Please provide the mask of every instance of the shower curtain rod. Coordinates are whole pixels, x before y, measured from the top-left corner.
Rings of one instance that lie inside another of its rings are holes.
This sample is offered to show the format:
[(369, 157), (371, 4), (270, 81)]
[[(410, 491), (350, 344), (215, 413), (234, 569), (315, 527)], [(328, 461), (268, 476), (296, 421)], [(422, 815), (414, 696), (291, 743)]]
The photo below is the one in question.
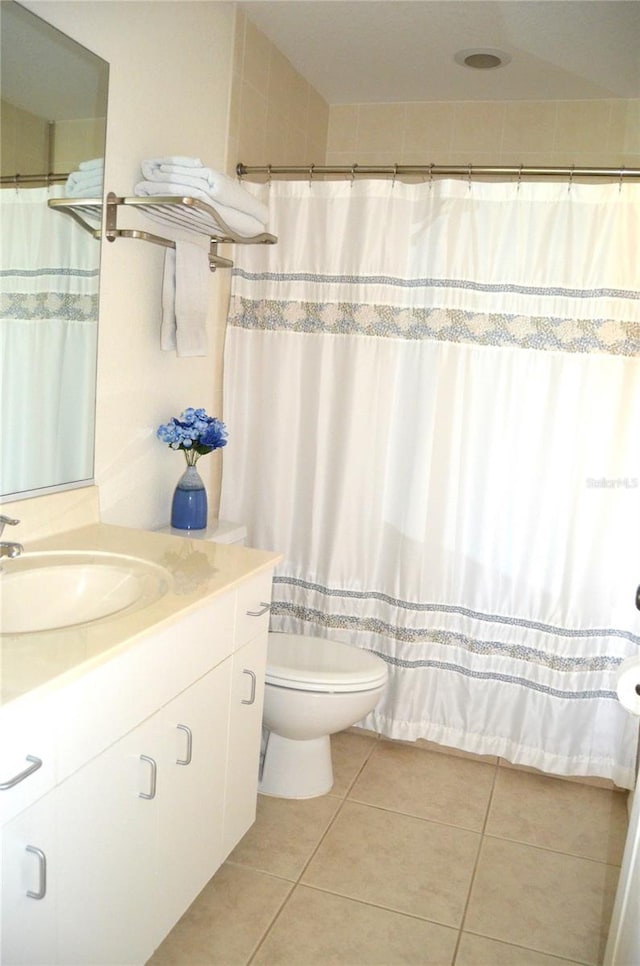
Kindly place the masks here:
[(69, 177), (69, 173), (58, 173), (48, 172), (50, 173), (22, 175), (18, 173), (11, 175), (5, 175), (0, 177), (0, 185), (10, 184), (14, 185), (45, 182), (48, 184), (66, 182)]
[(323, 165), (319, 164), (295, 165), (247, 165), (241, 162), (236, 165), (236, 173), (241, 178), (246, 175), (257, 174), (265, 174), (269, 177), (279, 175), (306, 175), (311, 179), (317, 175), (342, 175), (354, 178), (358, 175), (386, 175), (395, 177), (405, 175), (440, 176), (444, 175), (470, 178), (477, 176), (551, 177), (572, 179), (576, 177), (601, 178), (619, 180), (640, 178), (640, 168), (614, 167), (552, 166), (505, 165), (444, 165), (440, 164), (418, 165), (395, 164), (391, 165)]

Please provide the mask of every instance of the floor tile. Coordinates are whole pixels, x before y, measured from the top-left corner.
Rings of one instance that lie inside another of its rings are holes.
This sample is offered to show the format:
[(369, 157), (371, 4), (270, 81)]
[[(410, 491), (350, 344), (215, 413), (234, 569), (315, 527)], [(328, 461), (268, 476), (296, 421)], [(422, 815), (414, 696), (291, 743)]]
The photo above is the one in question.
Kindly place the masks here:
[(414, 748), (395, 742), (383, 741), (377, 745), (349, 795), (349, 799), (428, 819), (478, 831), (482, 830), (497, 769), (492, 765)]
[(619, 870), (613, 866), (485, 836), (482, 847), (465, 922), (465, 929), (471, 932), (580, 962), (595, 964), (601, 962)]
[(306, 887), (298, 885), (252, 962), (252, 966), (367, 966), (400, 966), (404, 964), (447, 966), (452, 962), (457, 936), (456, 930)]
[(289, 800), (259, 795), (256, 822), (228, 857), (228, 861), (294, 880), (298, 878), (341, 803), (339, 798), (328, 796), (305, 800)]
[(454, 966), (571, 966), (571, 961), (552, 956), (467, 933), (463, 933)]
[(215, 875), (149, 961), (147, 966), (244, 966), (293, 887), (292, 883), (262, 873), (237, 867), (224, 865)]
[(351, 732), (341, 732), (331, 736), (331, 749), (334, 778), (334, 784), (330, 794), (340, 797), (344, 797), (373, 748), (377, 743), (375, 738), (366, 734), (359, 735)]
[(507, 769), (499, 769), (486, 829), (487, 834), (614, 864), (619, 864), (623, 854), (627, 825), (626, 796), (622, 793), (585, 785), (576, 785), (556, 778)]
[(301, 882), (342, 895), (373, 903), (393, 910), (418, 916), (448, 925), (460, 925), (481, 836), (474, 832), (386, 811), (347, 800), (304, 874)]

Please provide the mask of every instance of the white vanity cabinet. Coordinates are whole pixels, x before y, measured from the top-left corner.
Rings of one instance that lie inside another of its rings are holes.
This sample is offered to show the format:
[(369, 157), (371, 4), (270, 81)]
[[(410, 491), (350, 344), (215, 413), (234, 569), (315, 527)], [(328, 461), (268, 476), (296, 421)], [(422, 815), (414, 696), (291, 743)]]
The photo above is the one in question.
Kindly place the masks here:
[(65, 964), (116, 963), (143, 963), (200, 891), (222, 860), (222, 827), (225, 791), (226, 745), (231, 661), (230, 657), (60, 786), (61, 831), (58, 918), (58, 962)]
[(24, 963), (30, 966), (41, 966), (51, 961), (51, 951), (57, 949), (57, 914), (56, 889), (49, 888), (51, 863), (58, 866), (56, 791), (51, 791), (3, 826), (0, 877), (2, 896), (0, 922), (1, 964)]
[(253, 577), (238, 590), (236, 614), (236, 647), (233, 657), (228, 749), (227, 792), (223, 828), (223, 854), (225, 858), (256, 819), (256, 790), (259, 766), (266, 659), (266, 644), (268, 631), (272, 576), (270, 572)]
[(57, 786), (3, 826), (1, 961), (2, 965), (121, 966), (145, 963), (255, 818), (263, 689), (271, 579), (270, 569), (245, 580), (235, 590), (203, 604), (155, 635), (147, 635), (86, 678), (59, 693)]

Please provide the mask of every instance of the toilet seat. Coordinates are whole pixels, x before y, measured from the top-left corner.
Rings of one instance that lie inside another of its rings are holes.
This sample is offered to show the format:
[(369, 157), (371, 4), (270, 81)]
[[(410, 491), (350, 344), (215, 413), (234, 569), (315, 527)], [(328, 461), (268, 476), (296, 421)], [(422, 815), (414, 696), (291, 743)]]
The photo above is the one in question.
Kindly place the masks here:
[(379, 657), (357, 647), (327, 639), (296, 634), (269, 633), (267, 659), (266, 684), (303, 691), (328, 692), (355, 692), (372, 690), (383, 685), (387, 679), (387, 666)]

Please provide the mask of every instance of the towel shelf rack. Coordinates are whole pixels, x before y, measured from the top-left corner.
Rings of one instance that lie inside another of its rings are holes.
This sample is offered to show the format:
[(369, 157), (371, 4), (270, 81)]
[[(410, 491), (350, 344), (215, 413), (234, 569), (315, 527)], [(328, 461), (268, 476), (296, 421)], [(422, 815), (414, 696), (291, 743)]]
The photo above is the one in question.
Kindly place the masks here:
[[(199, 234), (208, 236), (210, 243), (209, 262), (212, 272), (218, 267), (230, 268), (234, 264), (231, 260), (218, 255), (217, 246), (221, 243), (246, 244), (275, 244), (278, 238), (266, 232), (248, 237), (239, 235), (231, 230), (213, 207), (195, 198), (178, 196), (136, 197), (119, 197), (111, 192), (106, 196), (104, 236), (110, 243), (119, 238), (134, 238), (169, 248), (175, 247), (175, 241), (143, 230), (118, 227), (118, 209), (123, 206), (135, 208), (154, 220)], [(101, 199), (83, 199), (64, 198), (48, 200), (49, 206), (70, 216), (96, 239), (101, 237), (100, 225), (102, 220), (103, 206)]]

